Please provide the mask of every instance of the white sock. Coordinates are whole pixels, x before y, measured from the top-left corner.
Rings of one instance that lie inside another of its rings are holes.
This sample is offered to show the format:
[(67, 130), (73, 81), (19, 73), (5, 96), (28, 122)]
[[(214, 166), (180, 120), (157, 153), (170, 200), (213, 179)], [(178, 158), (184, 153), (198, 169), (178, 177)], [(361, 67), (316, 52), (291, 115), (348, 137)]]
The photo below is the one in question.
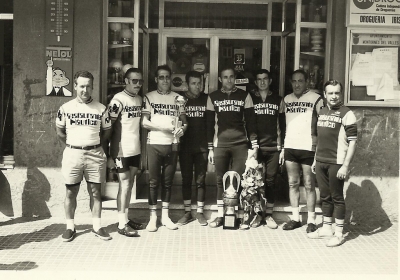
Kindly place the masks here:
[(297, 221), (297, 223), (300, 219), (299, 214), (299, 207), (292, 207), (292, 220)]
[(93, 222), (93, 228), (96, 232), (97, 231), (101, 228), (101, 218), (92, 218)]
[(323, 216), (323, 225), (322, 227), (324, 231), (326, 230), (331, 232), (332, 230), (332, 225), (333, 219), (334, 218), (330, 217)]
[(308, 212), (307, 224), (311, 223), (314, 224), (315, 224), (316, 213), (314, 212)]
[(67, 229), (71, 229), (73, 231), (75, 228), (74, 223), (74, 219), (66, 219), (66, 227)]
[(219, 217), (223, 217), (224, 211), (224, 207), (223, 200), (217, 200), (217, 207), (218, 211), (217, 216)]
[(162, 217), (168, 217), (169, 211), (169, 202), (162, 202)]
[(197, 213), (203, 213), (204, 207), (204, 202), (197, 201)]
[(336, 223), (335, 232), (335, 236), (340, 237), (344, 236), (343, 235), (344, 219), (335, 219), (335, 225)]
[(191, 200), (184, 200), (184, 206), (185, 212), (190, 212), (191, 210)]
[(119, 221), (118, 227), (119, 229), (123, 229), (125, 226), (127, 222), (125, 220), (125, 213), (123, 213), (119, 212), (118, 215), (118, 223)]
[(125, 220), (127, 224), (129, 220), (128, 213), (129, 215), (129, 208), (126, 208), (125, 211)]

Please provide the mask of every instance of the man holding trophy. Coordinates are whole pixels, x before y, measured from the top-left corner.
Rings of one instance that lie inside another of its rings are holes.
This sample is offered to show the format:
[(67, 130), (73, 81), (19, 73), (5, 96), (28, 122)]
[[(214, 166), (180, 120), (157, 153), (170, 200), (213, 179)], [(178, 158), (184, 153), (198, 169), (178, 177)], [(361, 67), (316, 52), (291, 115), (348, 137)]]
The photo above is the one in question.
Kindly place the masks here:
[[(229, 170), (234, 171), (241, 175), (245, 170), (245, 165), (246, 159), (257, 156), (258, 145), (256, 131), (256, 122), (252, 99), (250, 94), (240, 89), (235, 86), (235, 71), (231, 68), (223, 68), (220, 72), (219, 82), (223, 85), (221, 89), (211, 93), (208, 98), (206, 111), (207, 125), (207, 139), (209, 151), (208, 159), (211, 164), (215, 163), (215, 167), (217, 179), (217, 203), (218, 213), (217, 218), (210, 222), (209, 226), (213, 228), (222, 226), (224, 221), (223, 184), (223, 176)], [(248, 146), (250, 140), (251, 147)]]
[(169, 217), (169, 206), (171, 195), (171, 189), (177, 163), (179, 138), (183, 135), (187, 128), (187, 123), (184, 106), (185, 102), (185, 98), (170, 90), (171, 84), (171, 78), (172, 70), (166, 65), (162, 65), (157, 67), (155, 75), (155, 81), (157, 84), (157, 90), (147, 93), (144, 97), (142, 109), (142, 125), (145, 129), (149, 130), (147, 144), (147, 150), (149, 177), (149, 200), (150, 220), (146, 228), (150, 232), (157, 232), (157, 215), (156, 215), (159, 178), (161, 178), (161, 184), (162, 214), (161, 221), (163, 225), (172, 230), (179, 228)]

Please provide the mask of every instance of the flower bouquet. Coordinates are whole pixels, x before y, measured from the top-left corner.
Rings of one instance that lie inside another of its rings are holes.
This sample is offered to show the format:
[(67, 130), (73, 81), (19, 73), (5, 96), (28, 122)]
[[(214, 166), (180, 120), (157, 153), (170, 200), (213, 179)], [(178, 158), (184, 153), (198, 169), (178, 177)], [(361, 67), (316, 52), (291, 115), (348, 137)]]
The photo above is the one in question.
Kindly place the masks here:
[(258, 162), (255, 158), (251, 158), (246, 160), (246, 167), (245, 171), (242, 176), (242, 183), (241, 181), (242, 190), (240, 194), (240, 204), (244, 211), (243, 221), (240, 229), (248, 229), (254, 222), (258, 221), (258, 224), (261, 220), (261, 216), (266, 205), (265, 192), (263, 186), (264, 186), (263, 173), (263, 165), (258, 163)]

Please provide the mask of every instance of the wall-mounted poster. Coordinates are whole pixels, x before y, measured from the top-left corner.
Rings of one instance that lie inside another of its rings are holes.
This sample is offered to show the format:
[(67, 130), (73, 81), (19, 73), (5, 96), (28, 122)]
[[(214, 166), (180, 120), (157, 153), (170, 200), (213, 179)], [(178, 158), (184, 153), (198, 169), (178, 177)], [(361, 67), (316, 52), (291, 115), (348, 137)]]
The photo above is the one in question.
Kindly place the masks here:
[(46, 96), (60, 96), (68, 97), (72, 96), (73, 88), (72, 89), (73, 70), (72, 65), (73, 53), (72, 49), (73, 43), (73, 6), (74, 0), (46, 0), (46, 26), (45, 47), (46, 45), (45, 55), (46, 59), (45, 63), (47, 67), (46, 76)]
[(400, 106), (400, 59), (399, 55), (400, 41), (400, 33), (397, 31), (367, 30), (369, 29), (349, 29), (348, 36), (347, 61), (348, 65), (346, 77), (346, 101), (348, 105), (377, 106)]

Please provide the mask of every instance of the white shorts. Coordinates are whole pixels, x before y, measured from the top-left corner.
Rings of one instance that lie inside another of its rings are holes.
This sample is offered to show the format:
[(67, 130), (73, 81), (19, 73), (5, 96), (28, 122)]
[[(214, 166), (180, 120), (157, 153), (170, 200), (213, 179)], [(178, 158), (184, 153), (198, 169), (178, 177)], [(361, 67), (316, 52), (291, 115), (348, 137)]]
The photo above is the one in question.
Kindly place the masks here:
[(81, 182), (84, 175), (87, 182), (96, 183), (101, 183), (105, 181), (106, 171), (106, 164), (107, 158), (101, 146), (97, 148), (89, 150), (74, 149), (72, 148), (66, 147), (63, 153), (62, 166), (62, 173), (64, 178), (65, 184), (76, 184)]

